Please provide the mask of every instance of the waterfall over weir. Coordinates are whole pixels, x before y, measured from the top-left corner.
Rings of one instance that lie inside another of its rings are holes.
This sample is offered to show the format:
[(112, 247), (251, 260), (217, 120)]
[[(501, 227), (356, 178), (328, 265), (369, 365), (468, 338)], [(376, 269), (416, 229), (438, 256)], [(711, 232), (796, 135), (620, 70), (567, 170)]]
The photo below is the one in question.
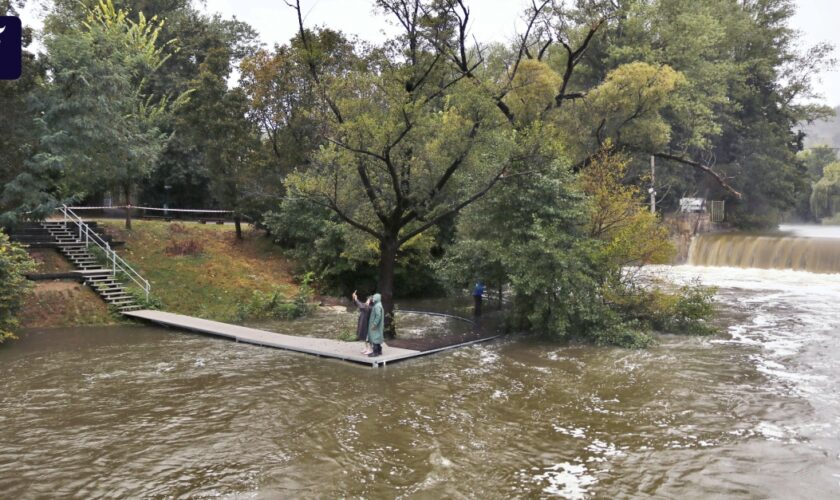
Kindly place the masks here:
[(788, 269), (821, 273), (840, 273), (840, 239), (829, 237), (808, 237), (796, 235), (797, 231), (792, 234), (765, 235), (734, 233), (702, 234), (693, 239), (689, 252), (688, 261), (689, 265), (706, 266), (725, 266), (747, 268), (778, 269)]

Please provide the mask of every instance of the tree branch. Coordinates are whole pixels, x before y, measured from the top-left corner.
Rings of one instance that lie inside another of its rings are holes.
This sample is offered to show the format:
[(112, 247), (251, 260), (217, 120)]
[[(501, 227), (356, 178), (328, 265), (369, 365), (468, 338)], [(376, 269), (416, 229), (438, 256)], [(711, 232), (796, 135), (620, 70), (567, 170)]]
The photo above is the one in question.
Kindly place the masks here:
[(504, 178), (506, 167), (497, 173), (486, 186), (465, 200), (451, 207), (433, 218), (419, 227), (409, 232), (397, 240), (400, 246), (401, 245), (415, 236), (425, 231), (446, 217), (457, 212), (486, 195), (495, 185), (500, 179)]
[(299, 198), (305, 201), (328, 209), (334, 212), (340, 218), (347, 223), (355, 228), (371, 235), (380, 240), (385, 236), (378, 232), (374, 229), (353, 219), (343, 212), (337, 205), (334, 200), (327, 198), (326, 202), (320, 201), (313, 197), (304, 195)]
[(736, 190), (718, 173), (708, 166), (694, 160), (667, 153), (662, 152), (658, 153), (654, 153), (654, 156), (660, 158), (691, 166), (701, 171), (715, 179), (719, 185), (738, 199), (742, 199), (742, 194)]
[(299, 32), (302, 42), (307, 54), (306, 60), (309, 71), (313, 79), (320, 90), (325, 101), (339, 123), (343, 123), (344, 119), (337, 105), (327, 94), (321, 83), (320, 77), (312, 55), (312, 51), (306, 31), (304, 27), (302, 14), (300, 6), (300, 0), (295, 0), (294, 4), (288, 0), (284, 0), (286, 5), (296, 10)]

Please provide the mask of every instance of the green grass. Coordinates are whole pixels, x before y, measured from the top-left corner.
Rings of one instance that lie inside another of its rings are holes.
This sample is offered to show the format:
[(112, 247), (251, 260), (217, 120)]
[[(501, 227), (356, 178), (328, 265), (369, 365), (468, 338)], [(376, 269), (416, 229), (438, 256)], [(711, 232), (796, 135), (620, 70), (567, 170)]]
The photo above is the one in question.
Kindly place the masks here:
[[(192, 222), (170, 223), (159, 221), (133, 221), (133, 231), (125, 231), (121, 221), (99, 221), (117, 239), (127, 242), (125, 247), (117, 250), (124, 259), (151, 283), (153, 294), (163, 310), (217, 320), (230, 321), (236, 318), (237, 305), (251, 301), (253, 289), (266, 292), (279, 285), (291, 298), (298, 288), (292, 282), (291, 267), (271, 241), (258, 231), (245, 231), (245, 240), (236, 240), (233, 225), (204, 225)], [(174, 255), (166, 249), (201, 247), (200, 253), (193, 255)]]

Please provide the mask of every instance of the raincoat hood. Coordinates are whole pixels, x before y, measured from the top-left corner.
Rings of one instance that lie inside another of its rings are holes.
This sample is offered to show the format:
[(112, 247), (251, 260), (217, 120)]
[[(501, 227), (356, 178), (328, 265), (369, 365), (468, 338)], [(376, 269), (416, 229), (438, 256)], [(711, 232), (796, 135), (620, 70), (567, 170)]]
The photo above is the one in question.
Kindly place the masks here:
[(375, 293), (372, 297), (373, 304), (377, 304), (381, 302), (381, 294), (377, 293)]

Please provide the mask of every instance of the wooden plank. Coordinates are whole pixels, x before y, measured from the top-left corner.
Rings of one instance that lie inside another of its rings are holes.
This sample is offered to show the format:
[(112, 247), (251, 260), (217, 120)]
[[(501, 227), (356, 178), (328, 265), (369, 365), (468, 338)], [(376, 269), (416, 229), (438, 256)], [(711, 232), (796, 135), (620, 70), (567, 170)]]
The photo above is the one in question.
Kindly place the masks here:
[(368, 365), (373, 367), (384, 366), (388, 363), (409, 359), (476, 343), (490, 340), (497, 337), (490, 337), (428, 351), (420, 351), (384, 346), (382, 356), (371, 358), (359, 353), (363, 346), (363, 342), (348, 342), (329, 339), (306, 337), (281, 334), (257, 329), (155, 310), (136, 310), (122, 312), (127, 316), (152, 322), (167, 326), (228, 338), (241, 342), (332, 358)]

